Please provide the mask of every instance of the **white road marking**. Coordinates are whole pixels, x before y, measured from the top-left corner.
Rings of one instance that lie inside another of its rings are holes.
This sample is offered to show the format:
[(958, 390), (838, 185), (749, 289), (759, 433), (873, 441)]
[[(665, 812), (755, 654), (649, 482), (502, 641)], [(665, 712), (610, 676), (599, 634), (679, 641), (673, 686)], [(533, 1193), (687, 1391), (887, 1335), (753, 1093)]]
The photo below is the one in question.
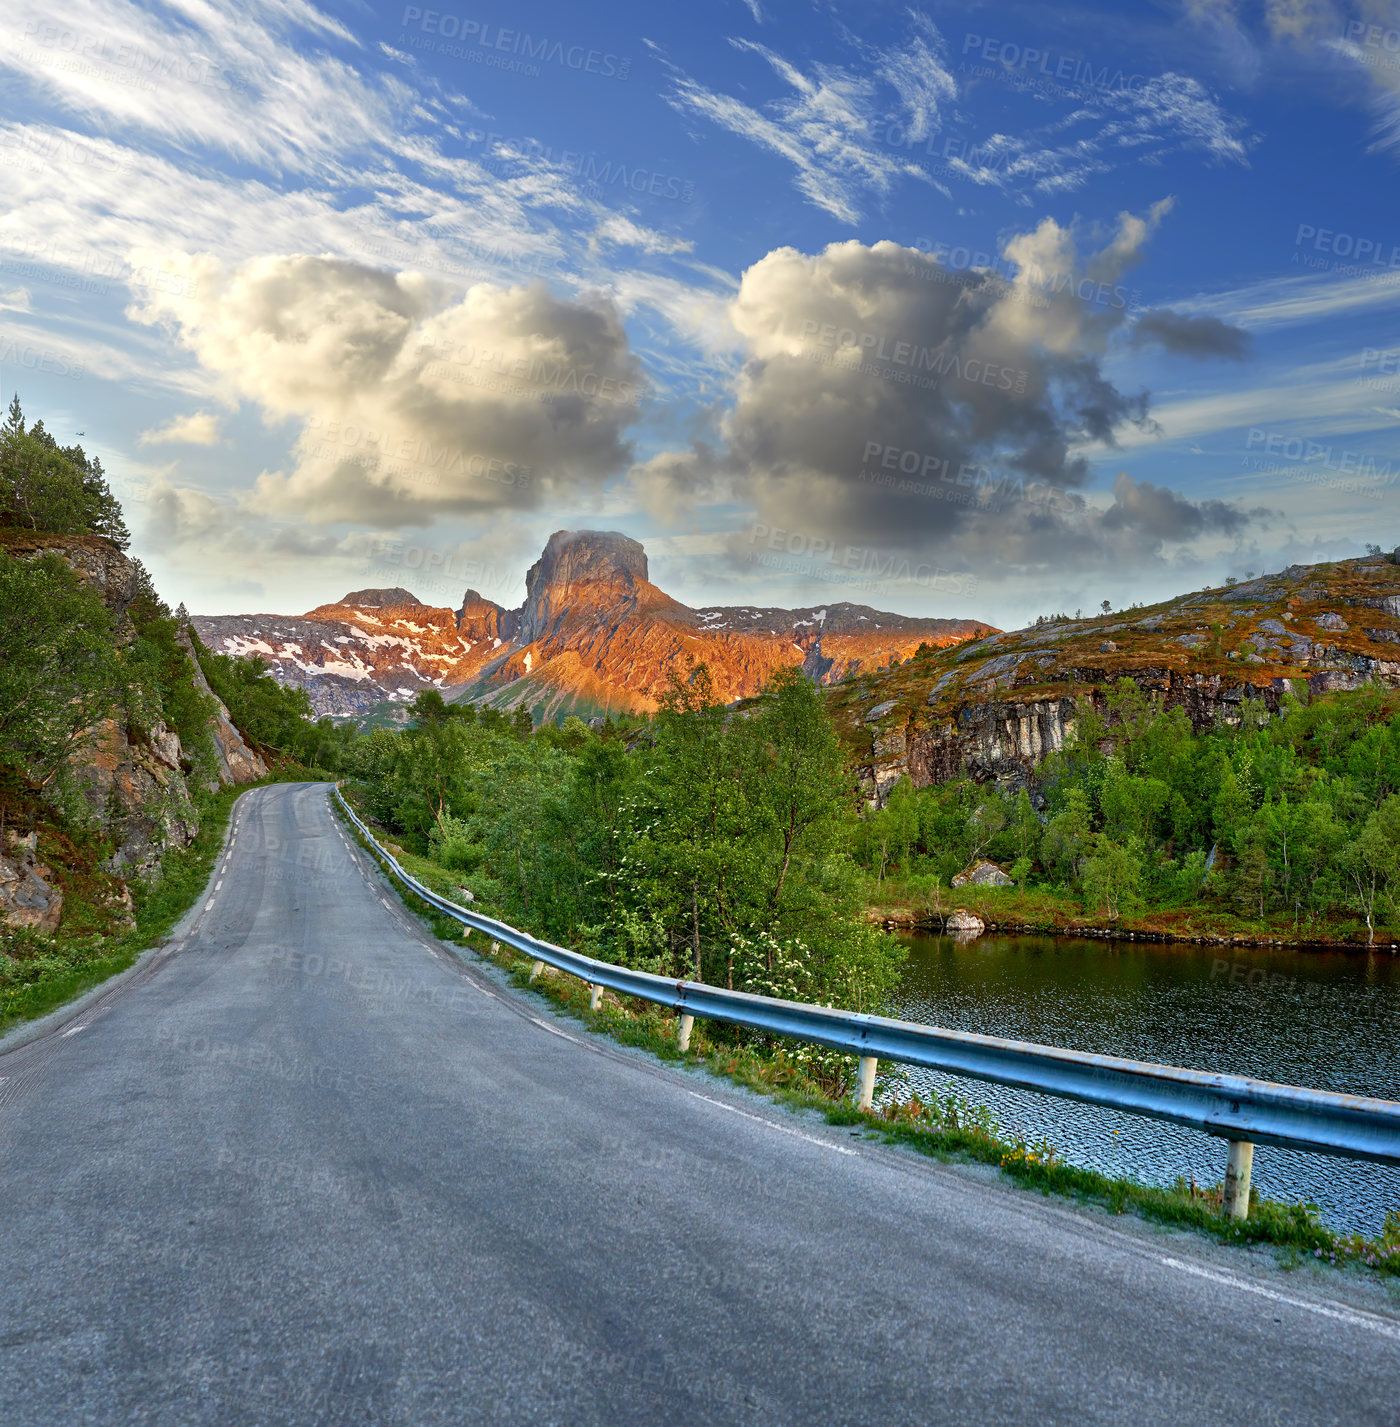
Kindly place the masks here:
[(61, 1038), (70, 1036), (86, 1029), (86, 1025), (78, 1025), (68, 1029), (61, 1033)]
[(216, 883), (214, 890), (216, 892), (222, 888), (223, 882), (222, 876)]
[(211, 897), (206, 903), (203, 910), (207, 913), (211, 909), (213, 900), (211, 895)]
[(575, 1045), (582, 1045), (582, 1042), (540, 1019), (528, 1017), (532, 1024)]
[(691, 1090), (686, 1092), (694, 1097), (740, 1116), (754, 1121), (771, 1129), (790, 1135), (835, 1152), (847, 1155), (856, 1155), (855, 1150), (774, 1122), (766, 1118), (744, 1111), (717, 1099), (712, 1098)]
[(1367, 1328), (1390, 1338), (1400, 1340), (1400, 1326), (1374, 1316), (1345, 1308), (1323, 1305), (1276, 1291), (1227, 1272), (1201, 1267), (1167, 1256), (1161, 1256), (1160, 1261), (1165, 1265), (1239, 1291), (1243, 1291), (1357, 1327)]

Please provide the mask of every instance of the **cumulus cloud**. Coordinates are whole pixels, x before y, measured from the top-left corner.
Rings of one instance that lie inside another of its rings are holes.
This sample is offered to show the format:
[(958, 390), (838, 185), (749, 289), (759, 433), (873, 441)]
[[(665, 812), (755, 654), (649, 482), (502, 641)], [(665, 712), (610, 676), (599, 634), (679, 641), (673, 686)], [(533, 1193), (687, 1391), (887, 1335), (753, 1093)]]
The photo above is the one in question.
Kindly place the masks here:
[(1108, 509), (1082, 493), (1091, 472), (1086, 447), (1112, 447), (1125, 429), (1151, 429), (1147, 394), (1120, 391), (1102, 369), (1101, 357), (1128, 316), (1121, 283), (1170, 205), (1162, 202), (1143, 215), (1124, 214), (1099, 247), (1081, 255), (1075, 233), (1049, 219), (1004, 244), (1003, 257), (1010, 279), (989, 267), (952, 271), (931, 255), (890, 243), (837, 243), (812, 256), (784, 247), (747, 270), (729, 312), (747, 355), (717, 441), (659, 454), (630, 472), (638, 497), (654, 514), (675, 516), (688, 500), (731, 500), (749, 505), (759, 523), (821, 541), (959, 555), (979, 563), (1122, 558), (1207, 534), (1230, 535), (1253, 517), (1217, 502), (1203, 505), (1121, 476)]
[(1251, 338), (1249, 333), (1214, 316), (1192, 316), (1161, 307), (1144, 312), (1135, 324), (1132, 335), (1133, 346), (1142, 346), (1156, 343), (1169, 353), (1193, 357), (1217, 357), (1238, 360), (1246, 359), (1250, 349)]
[(253, 400), (269, 420), (290, 419), (301, 423), (293, 470), (262, 473), (246, 503), (257, 512), (328, 522), (408, 524), (429, 522), (437, 514), (527, 509), (595, 488), (632, 458), (623, 432), (638, 416), (642, 377), (612, 300), (602, 296), (558, 298), (541, 282), (509, 288), (478, 284), (456, 299), (419, 273), (392, 273), (329, 256), (286, 255), (254, 259), (231, 270), (207, 254), (136, 263), (137, 271), (159, 275), (141, 285), (129, 315), (170, 329), (233, 399)]
[(139, 443), (143, 445), (172, 444), (183, 444), (209, 446), (216, 445), (221, 438), (219, 418), (213, 414), (202, 410), (185, 416), (177, 416), (162, 426), (150, 428), (140, 434)]

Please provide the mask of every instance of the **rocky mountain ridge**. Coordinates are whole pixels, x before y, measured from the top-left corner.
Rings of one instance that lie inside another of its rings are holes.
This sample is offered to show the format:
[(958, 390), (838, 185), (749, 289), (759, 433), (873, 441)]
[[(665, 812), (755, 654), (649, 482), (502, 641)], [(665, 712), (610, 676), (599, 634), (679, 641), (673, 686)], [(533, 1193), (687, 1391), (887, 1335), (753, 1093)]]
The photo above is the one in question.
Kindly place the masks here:
[(797, 663), (816, 681), (830, 684), (857, 672), (907, 658), (923, 643), (940, 649), (991, 630), (981, 621), (900, 616), (845, 603), (793, 611), (750, 606), (690, 608), (652, 584), (642, 544), (617, 532), (561, 531), (553, 534), (526, 577), (526, 599), (518, 609), (507, 609), (469, 589), (457, 610), (419, 603), (406, 589), (359, 590), (301, 615), (196, 616), (194, 626), (207, 647), (220, 652), (258, 655), (280, 681), (305, 687), (318, 714), (356, 715), (388, 702), (405, 704), (424, 688), (438, 688), (450, 699), (470, 699), (506, 708), (524, 704), (542, 716), (654, 710), (674, 668), (683, 673), (691, 661), (706, 662), (720, 697), (730, 701), (756, 693), (776, 669)]
[(1237, 723), (1244, 699), (1257, 699), (1273, 712), (1290, 690), (1309, 695), (1359, 687), (1369, 680), (1400, 688), (1400, 566), (1391, 555), (1312, 566), (1297, 565), (1248, 582), (1199, 591), (1146, 608), (994, 634), (844, 685), (831, 694), (838, 721), (857, 754), (869, 798), (880, 801), (902, 776), (921, 787), (962, 777), (1023, 787), (1041, 757), (1064, 746), (1082, 709), (1090, 703), (1102, 714), (1111, 686), (1125, 677), (1169, 707), (1183, 707), (1198, 731), (1221, 719)]

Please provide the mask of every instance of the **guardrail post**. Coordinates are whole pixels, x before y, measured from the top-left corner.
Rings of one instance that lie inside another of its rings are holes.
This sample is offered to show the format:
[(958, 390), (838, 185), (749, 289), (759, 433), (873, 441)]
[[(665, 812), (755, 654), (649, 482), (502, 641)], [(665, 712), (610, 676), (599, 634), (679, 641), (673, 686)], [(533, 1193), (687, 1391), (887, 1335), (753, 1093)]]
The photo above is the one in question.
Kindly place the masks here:
[(1250, 1197), (1253, 1151), (1254, 1147), (1252, 1142), (1240, 1140), (1230, 1140), (1228, 1158), (1223, 1191), (1223, 1212), (1229, 1218), (1243, 1220), (1248, 1217)]
[(694, 1024), (694, 1016), (684, 1013), (681, 1018), (677, 1045), (680, 1052), (684, 1053), (689, 1051), (692, 1032)]
[(595, 1012), (599, 1009), (603, 992), (603, 988), (601, 984), (594, 983), (590, 985), (590, 1010)]
[(873, 1097), (877, 1064), (877, 1056), (861, 1056), (859, 1063), (858, 1086), (858, 1109), (870, 1111), (873, 1106)]
[(533, 962), (529, 978), (531, 983), (545, 970), (545, 963), (538, 959)]

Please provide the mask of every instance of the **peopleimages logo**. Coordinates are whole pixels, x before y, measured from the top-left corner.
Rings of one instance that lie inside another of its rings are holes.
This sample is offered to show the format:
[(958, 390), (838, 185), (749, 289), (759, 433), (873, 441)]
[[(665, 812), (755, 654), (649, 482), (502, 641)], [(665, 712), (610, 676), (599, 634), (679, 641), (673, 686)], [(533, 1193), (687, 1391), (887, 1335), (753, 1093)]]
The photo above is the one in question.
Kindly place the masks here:
[(1394, 464), (1388, 460), (1381, 463), (1367, 453), (1333, 447), (1280, 432), (1251, 427), (1246, 440), (1245, 449), (1298, 464), (1344, 475), (1356, 476), (1366, 481), (1394, 484), (1400, 474), (1400, 463)]
[(1366, 263), (1391, 268), (1400, 268), (1400, 243), (1386, 244), (1383, 239), (1362, 237), (1304, 223), (1299, 225), (1295, 239), (1295, 247), (1311, 246), (1316, 252), (1351, 260), (1356, 264)]
[[(817, 344), (836, 352), (847, 350), (875, 360), (886, 361), (915, 373), (923, 371), (953, 376), (970, 384), (992, 386), (1021, 395), (1026, 391), (1028, 374), (1024, 369), (1009, 368), (992, 361), (945, 352), (938, 348), (922, 347), (905, 340), (891, 340), (885, 335), (823, 324), (814, 319), (805, 319), (801, 327), (801, 336), (815, 339)], [(872, 366), (872, 374), (879, 374), (879, 369)], [(823, 361), (830, 365), (831, 358), (826, 356)], [(868, 365), (862, 361), (861, 370)]]
[(988, 62), (1009, 76), (1026, 77), (1045, 82), (1117, 92), (1141, 90), (1149, 81), (1149, 77), (1139, 73), (1127, 74), (1120, 70), (1113, 71), (1106, 65), (1096, 70), (1091, 61), (1038, 48), (1020, 45), (993, 37), (970, 33), (964, 36), (962, 55), (965, 63), (969, 54)]
[(634, 193), (673, 199), (688, 203), (695, 198), (695, 182), (691, 180), (649, 169), (610, 157), (601, 158), (596, 152), (554, 148), (531, 138), (515, 138), (503, 133), (493, 131), (469, 135), (470, 143), (482, 143), (485, 152), (478, 161), (484, 165), (498, 165), (504, 169), (513, 161), (541, 161), (571, 173), (587, 185), (627, 189)]
[[(434, 46), (408, 40), (413, 48), (435, 48), (438, 52), (464, 57), (463, 46), (492, 55), (486, 62), (502, 68), (525, 69), (517, 61), (550, 63), (606, 78), (628, 79), (632, 59), (578, 45), (567, 45), (561, 41), (535, 37), (518, 30), (496, 26), (477, 20), (411, 5), (404, 8), (401, 24), (404, 28), (414, 25), (421, 34), (439, 37), (442, 42)], [(529, 66), (529, 73), (539, 75), (538, 63)], [(446, 42), (460, 39), (458, 46)], [(503, 55), (514, 58), (502, 62)]]
[[(1054, 295), (1066, 292), (1088, 304), (1097, 304), (1125, 310), (1136, 310), (1140, 300), (1140, 290), (1100, 282), (1068, 272), (1052, 273), (1032, 263), (1019, 263), (964, 245), (951, 245), (946, 242), (935, 243), (929, 237), (918, 237), (911, 245), (950, 273), (988, 271), (1015, 289), (1020, 284)], [(929, 273), (939, 271), (930, 265)]]

